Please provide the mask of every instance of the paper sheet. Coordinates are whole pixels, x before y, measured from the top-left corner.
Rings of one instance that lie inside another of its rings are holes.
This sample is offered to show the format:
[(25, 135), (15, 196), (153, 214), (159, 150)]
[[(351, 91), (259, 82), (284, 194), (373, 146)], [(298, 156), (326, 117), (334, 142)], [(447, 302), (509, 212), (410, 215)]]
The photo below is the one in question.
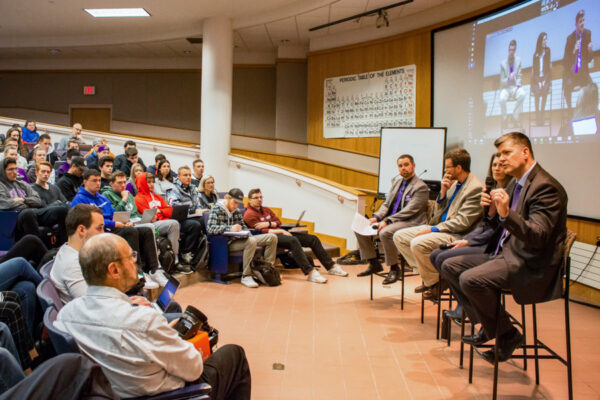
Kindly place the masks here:
[(353, 219), (352, 226), (353, 231), (364, 236), (372, 236), (377, 235), (377, 229), (375, 229), (369, 224), (369, 220), (360, 214), (356, 213)]

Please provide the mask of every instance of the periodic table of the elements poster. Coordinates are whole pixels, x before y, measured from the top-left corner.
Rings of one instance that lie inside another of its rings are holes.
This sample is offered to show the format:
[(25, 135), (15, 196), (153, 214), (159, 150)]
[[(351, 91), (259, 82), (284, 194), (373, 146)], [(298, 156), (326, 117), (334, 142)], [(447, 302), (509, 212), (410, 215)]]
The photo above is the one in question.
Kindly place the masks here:
[(381, 127), (415, 127), (416, 65), (409, 65), (385, 70), (325, 79), (324, 90), (323, 134), (324, 138), (374, 137), (379, 136)]

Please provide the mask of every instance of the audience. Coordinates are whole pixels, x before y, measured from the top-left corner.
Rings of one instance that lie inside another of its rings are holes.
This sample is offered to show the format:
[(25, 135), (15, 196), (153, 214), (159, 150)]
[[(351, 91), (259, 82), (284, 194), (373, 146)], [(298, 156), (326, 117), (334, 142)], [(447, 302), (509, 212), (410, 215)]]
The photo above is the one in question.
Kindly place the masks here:
[(74, 198), (83, 182), (82, 176), (86, 169), (84, 161), (82, 157), (77, 156), (72, 158), (70, 166), (66, 173), (63, 174), (60, 179), (56, 183), (59, 188), (68, 201), (70, 201)]
[(19, 155), (23, 157), (27, 157), (29, 153), (27, 146), (23, 142), (21, 136), (21, 132), (20, 128), (14, 127), (9, 129), (6, 135), (6, 139), (4, 144), (6, 147), (6, 142), (10, 139), (16, 140), (16, 144)]
[[(51, 142), (51, 138), (49, 134), (45, 133), (39, 136), (37, 144), (34, 148), (34, 150), (37, 148), (41, 148), (45, 150), (45, 156), (46, 156), (45, 160), (49, 162), (53, 165), (59, 158), (55, 151)], [(33, 149), (28, 155), (27, 159), (31, 161), (33, 154)]]
[(198, 159), (194, 160), (192, 165), (193, 171), (193, 176), (191, 180), (191, 184), (197, 188), (200, 186), (200, 181), (202, 180), (204, 171), (204, 163), (201, 159)]
[[(27, 172), (26, 172), (29, 182), (34, 183), (36, 180), (36, 168), (37, 164), (43, 162), (47, 162), (53, 167), (53, 163), (47, 161), (45, 154), (46, 154), (44, 149), (40, 147), (36, 147), (32, 152), (32, 158), (28, 166)], [(47, 182), (54, 184), (56, 180), (56, 174), (54, 169), (52, 168)]]
[[(22, 368), (26, 373), (30, 372), (33, 365), (32, 359), (36, 358), (38, 355), (34, 342), (34, 331), (37, 324), (34, 317), (33, 324), (29, 324), (23, 310), (19, 296), (16, 292), (10, 291), (0, 291), (0, 323), (5, 324), (8, 328), (17, 349), (20, 363)], [(35, 297), (31, 303), (32, 308), (37, 306), (37, 300)]]
[(98, 169), (98, 161), (100, 157), (100, 153), (106, 149), (106, 147), (103, 143), (102, 139), (97, 138), (93, 140), (93, 146), (89, 154), (85, 155), (85, 160), (86, 166), (90, 169)]
[(409, 265), (417, 268), (424, 283), (415, 289), (416, 294), (423, 292), (424, 298), (430, 300), (437, 299), (441, 290), (439, 283), (439, 274), (429, 260), (430, 253), (441, 245), (453, 242), (473, 230), (483, 214), (483, 209), (480, 204), (480, 196), (483, 186), (480, 180), (470, 172), (471, 157), (465, 149), (455, 149), (445, 154), (445, 174), (442, 180), (440, 192), (434, 209), (434, 213), (429, 225), (423, 225), (399, 230), (393, 235), (393, 239), (398, 249)]
[(187, 166), (183, 166), (178, 169), (178, 178), (175, 183), (175, 189), (170, 191), (167, 199), (170, 204), (187, 205), (189, 206), (188, 215), (202, 215), (205, 211), (209, 211), (209, 208), (203, 208), (201, 203), (199, 194), (196, 186), (191, 183), (192, 179), (191, 169)]
[(16, 147), (10, 145), (6, 145), (4, 151), (2, 160), (9, 159), (15, 161), (17, 170), (17, 179), (26, 183), (31, 183), (27, 175), (26, 170), (27, 166), (25, 164), (25, 168), (22, 167), (24, 161), (26, 164), (27, 162), (25, 159), (17, 154)]
[[(208, 217), (207, 230), (208, 234), (213, 235), (219, 235), (229, 231), (233, 233), (248, 230), (248, 226), (244, 222), (242, 213), (237, 205), (243, 204), (243, 192), (237, 188), (233, 188), (225, 195), (225, 199), (216, 203), (211, 209)], [(243, 250), (243, 263), (241, 284), (252, 289), (259, 287), (253, 277), (252, 264), (257, 245), (263, 246), (265, 261), (274, 264), (275, 262), (277, 242), (277, 235), (270, 233), (256, 235), (252, 235), (248, 232), (248, 236), (233, 237), (229, 245), (229, 251), (236, 251)]]
[(22, 128), (22, 140), (27, 143), (37, 143), (39, 136), (38, 132), (37, 131), (36, 122), (34, 121), (28, 120)]
[(29, 184), (17, 180), (17, 168), (14, 160), (8, 158), (2, 161), (2, 168), (0, 171), (0, 210), (14, 210), (19, 212), (15, 229), (15, 237), (19, 238), (27, 234), (31, 234), (40, 236), (40, 226), (49, 228), (55, 232), (57, 236), (57, 244), (59, 245), (65, 242), (66, 238), (64, 231), (64, 220), (67, 212), (65, 207), (53, 205), (44, 207), (42, 202), (37, 192), (33, 190)]
[(124, 153), (117, 156), (114, 161), (114, 169), (122, 171), (129, 177), (131, 170), (133, 164), (139, 163), (142, 167), (145, 172), (145, 168), (146, 169), (143, 161), (138, 155), (138, 151), (136, 147), (136, 143), (132, 140), (129, 140), (124, 143)]
[(154, 189), (154, 193), (159, 194), (164, 197), (167, 197), (171, 191), (176, 191), (177, 189), (174, 183), (174, 177), (171, 173), (170, 162), (166, 159), (159, 162), (157, 171), (156, 172), (156, 177), (157, 177)]
[(77, 149), (79, 149), (79, 144), (84, 144), (84, 142), (81, 138), (82, 129), (82, 125), (79, 123), (75, 123), (72, 127), (70, 134), (70, 136), (66, 136), (62, 137), (57, 147), (57, 150), (65, 151), (69, 150), (69, 144), (72, 142), (77, 143)]
[(303, 247), (309, 247), (330, 275), (347, 276), (347, 272), (334, 262), (324, 249), (321, 242), (317, 236), (306, 233), (292, 233), (280, 228), (281, 222), (271, 209), (262, 205), (263, 201), (263, 197), (260, 189), (251, 189), (248, 195), (249, 199), (249, 203), (244, 215), (244, 222), (250, 227), (256, 229), (260, 229), (262, 233), (271, 233), (277, 235), (277, 247), (279, 247), (290, 250), (292, 257), (300, 267), (303, 273), (308, 276), (308, 281), (316, 283), (325, 283), (328, 281), (319, 272), (314, 264), (313, 260), (304, 253)]
[[(393, 240), (393, 236), (398, 230), (427, 223), (428, 191), (427, 185), (415, 175), (415, 165), (413, 157), (407, 154), (398, 156), (397, 163), (398, 171), (401, 178), (394, 181), (386, 198), (378, 210), (369, 221), (370, 225), (377, 224), (377, 232), (383, 248), (386, 263), (391, 269), (382, 284), (391, 284), (396, 282), (400, 274), (399, 265), (399, 255), (398, 250)], [(355, 233), (360, 251), (361, 259), (369, 260), (369, 267), (357, 275), (360, 277), (383, 271), (381, 264), (376, 256), (375, 244), (371, 236), (365, 236)]]
[(113, 165), (114, 159), (109, 156), (103, 156), (98, 160), (98, 164), (101, 175), (101, 188), (108, 187), (110, 184), (110, 178), (113, 171)]
[(131, 166), (131, 171), (129, 175), (129, 179), (127, 181), (126, 190), (128, 190), (133, 196), (137, 195), (138, 191), (137, 187), (135, 182), (137, 177), (144, 172), (144, 170), (141, 164), (137, 163), (136, 163)]
[[(71, 165), (71, 162), (74, 157), (80, 157), (81, 159), (81, 154), (79, 150), (77, 149), (68, 149), (64, 156), (64, 160), (62, 160), (67, 162), (61, 163), (61, 164), (56, 170), (56, 178), (60, 178), (62, 175), (68, 171)], [(83, 162), (83, 157), (82, 160)]]
[(215, 178), (211, 175), (204, 175), (202, 179), (199, 184), (198, 190), (199, 194), (200, 207), (203, 209), (211, 209), (218, 200), (218, 196), (215, 190)]
[(33, 190), (37, 192), (42, 202), (43, 207), (54, 205), (61, 205), (67, 207), (68, 205), (68, 201), (57, 186), (50, 183), (50, 176), (53, 171), (49, 162), (45, 161), (42, 161), (36, 164), (36, 178), (35, 183), (31, 186)]
[[(134, 252), (122, 238), (109, 234), (100, 234), (89, 239), (82, 246), (79, 257), (82, 273), (89, 287), (86, 296), (75, 299), (64, 306), (58, 314), (55, 326), (73, 337), (81, 351), (102, 367), (115, 393), (120, 397), (132, 397), (156, 394), (181, 388), (188, 382), (206, 382), (212, 386), (211, 399), (250, 399), (251, 381), (249, 368), (243, 349), (235, 345), (224, 345), (203, 362), (201, 353), (196, 350), (192, 344), (181, 339), (176, 331), (170, 327), (165, 318), (151, 307), (144, 306), (132, 307), (132, 300), (124, 294), (137, 282)], [(124, 341), (129, 345), (114, 347)]]
[[(166, 156), (160, 153), (155, 156), (155, 164), (147, 167), (147, 172), (149, 172), (155, 175), (159, 174), (158, 173), (158, 167), (160, 162), (164, 160), (166, 160)], [(172, 170), (171, 172), (171, 176), (174, 180), (177, 176)]]

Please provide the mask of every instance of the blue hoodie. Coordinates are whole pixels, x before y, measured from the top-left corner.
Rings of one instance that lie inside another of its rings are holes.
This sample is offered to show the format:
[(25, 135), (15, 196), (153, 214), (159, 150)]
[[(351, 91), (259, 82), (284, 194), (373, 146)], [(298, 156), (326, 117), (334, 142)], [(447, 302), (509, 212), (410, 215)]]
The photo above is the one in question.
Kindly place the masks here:
[(94, 205), (101, 209), (104, 217), (105, 228), (111, 229), (115, 229), (115, 223), (113, 220), (113, 216), (114, 210), (110, 202), (107, 197), (99, 193), (99, 192), (94, 195), (90, 194), (82, 185), (78, 192), (75, 196), (71, 202), (71, 208), (78, 204), (89, 204)]
[(37, 131), (32, 131), (28, 130), (24, 125), (22, 128), (22, 140), (25, 142), (31, 143), (35, 143), (37, 142), (39, 138), (39, 133), (38, 135)]

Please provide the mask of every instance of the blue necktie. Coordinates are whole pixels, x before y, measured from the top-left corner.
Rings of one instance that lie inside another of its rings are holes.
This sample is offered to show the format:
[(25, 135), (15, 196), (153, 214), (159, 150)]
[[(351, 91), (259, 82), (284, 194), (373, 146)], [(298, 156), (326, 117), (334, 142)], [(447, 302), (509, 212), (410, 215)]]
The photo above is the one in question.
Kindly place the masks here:
[[(516, 210), (519, 198), (521, 193), (522, 187), (521, 185), (517, 183), (513, 192), (513, 193), (511, 201), (511, 210)], [(500, 251), (502, 247), (503, 243), (506, 239), (508, 235), (508, 232), (506, 228), (504, 228), (496, 249), (493, 255), (497, 255)]]
[(441, 222), (445, 222), (446, 218), (447, 220), (447, 215), (449, 211), (449, 209), (456, 195), (460, 189), (463, 183), (457, 182), (455, 190), (453, 194), (449, 200), (448, 205), (441, 217)]

